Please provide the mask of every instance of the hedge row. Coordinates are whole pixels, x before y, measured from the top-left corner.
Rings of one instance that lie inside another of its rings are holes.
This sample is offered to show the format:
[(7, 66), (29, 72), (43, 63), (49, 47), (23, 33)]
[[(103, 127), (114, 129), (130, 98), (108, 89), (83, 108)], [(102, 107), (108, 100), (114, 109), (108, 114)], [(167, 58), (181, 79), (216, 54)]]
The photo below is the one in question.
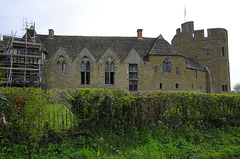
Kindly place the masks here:
[(133, 126), (148, 126), (155, 127), (159, 125), (174, 128), (178, 128), (184, 126), (192, 126), (200, 129), (211, 126), (219, 126), (225, 124), (229, 124), (239, 126), (240, 124), (240, 95), (224, 94), (204, 94), (184, 92), (164, 92), (142, 93), (131, 93), (122, 90), (78, 89), (78, 90), (70, 92), (72, 98), (71, 99), (72, 111), (78, 119), (78, 129), (97, 129), (104, 130), (108, 129), (117, 131), (127, 129)]
[(43, 119), (48, 117), (47, 113), (50, 106), (56, 104), (61, 104), (71, 110), (73, 114), (74, 127), (76, 131), (80, 131), (85, 130), (93, 132), (114, 131), (121, 133), (133, 127), (149, 126), (153, 127), (162, 126), (172, 128), (179, 128), (185, 126), (190, 126), (201, 129), (214, 126), (216, 127), (228, 124), (235, 126), (240, 126), (240, 96), (231, 94), (206, 94), (183, 92), (154, 92), (148, 93), (138, 92), (132, 93), (127, 91), (121, 90), (87, 89), (65, 90), (66, 91), (53, 90), (43, 91), (39, 89), (30, 88), (26, 89), (8, 88), (2, 88), (0, 92), (0, 112), (5, 114), (10, 122), (18, 126), (20, 132), (25, 132), (32, 131), (29, 133), (33, 136), (42, 136), (38, 134), (44, 134), (44, 130), (48, 124), (48, 120), (41, 126), (37, 127), (42, 129), (36, 129), (39, 119), (39, 117)]

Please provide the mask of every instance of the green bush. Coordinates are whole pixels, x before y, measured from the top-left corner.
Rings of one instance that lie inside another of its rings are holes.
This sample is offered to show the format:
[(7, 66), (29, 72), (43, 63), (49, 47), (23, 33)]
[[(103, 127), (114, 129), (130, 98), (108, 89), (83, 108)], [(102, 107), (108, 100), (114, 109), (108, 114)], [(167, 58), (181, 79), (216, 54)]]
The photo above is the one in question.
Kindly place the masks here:
[(218, 127), (222, 125), (240, 125), (240, 114), (239, 110), (240, 106), (240, 96), (236, 95), (220, 94), (206, 94), (183, 92), (164, 92), (142, 93), (130, 93), (122, 90), (78, 89), (78, 90), (70, 93), (72, 96), (71, 102), (72, 106), (72, 110), (78, 120), (78, 129), (86, 129), (90, 130), (100, 128), (100, 130), (123, 131), (133, 126), (138, 126), (150, 125), (152, 128), (160, 125), (172, 128), (179, 128), (186, 125), (201, 129), (208, 127)]

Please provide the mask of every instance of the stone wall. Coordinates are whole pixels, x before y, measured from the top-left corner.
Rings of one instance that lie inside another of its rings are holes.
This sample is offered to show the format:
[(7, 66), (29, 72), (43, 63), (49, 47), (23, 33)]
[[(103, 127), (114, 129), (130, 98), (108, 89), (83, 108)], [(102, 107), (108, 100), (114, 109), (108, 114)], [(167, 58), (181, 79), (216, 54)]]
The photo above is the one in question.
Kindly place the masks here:
[[(55, 88), (63, 89), (70, 88), (94, 88), (117, 89), (124, 89), (129, 90), (129, 64), (138, 64), (138, 91), (187, 91), (206, 92), (206, 72), (187, 68), (185, 58), (182, 56), (170, 56), (150, 55), (148, 62), (142, 60), (142, 59), (134, 48), (129, 53), (127, 57), (125, 57), (124, 61), (120, 61), (116, 53), (109, 48), (102, 57), (99, 61), (96, 61), (86, 47), (81, 51), (76, 59), (72, 59), (69, 57), (64, 49), (60, 47), (58, 51), (47, 61), (45, 61), (44, 66), (44, 84), (46, 89)], [(110, 56), (115, 66), (114, 73), (114, 84), (105, 84), (105, 63)], [(90, 63), (90, 84), (81, 84), (81, 62), (87, 57)], [(169, 62), (171, 62), (171, 72), (162, 72), (162, 63), (165, 58), (168, 58)], [(66, 63), (66, 70), (57, 70), (57, 63), (60, 57), (63, 57)], [(175, 71), (178, 66), (178, 73)], [(176, 83), (179, 86), (176, 89)]]
[[(208, 67), (212, 77), (212, 92), (231, 92), (230, 81), (229, 61), (228, 44), (228, 34), (226, 29), (219, 28), (209, 29), (207, 31), (208, 36), (204, 37), (204, 30), (194, 30), (193, 22), (187, 22), (182, 24), (182, 28), (177, 29), (177, 33), (174, 37), (172, 41), (172, 45), (185, 56), (188, 56), (193, 58), (200, 64), (204, 67)], [(221, 87), (224, 86), (224, 89)]]

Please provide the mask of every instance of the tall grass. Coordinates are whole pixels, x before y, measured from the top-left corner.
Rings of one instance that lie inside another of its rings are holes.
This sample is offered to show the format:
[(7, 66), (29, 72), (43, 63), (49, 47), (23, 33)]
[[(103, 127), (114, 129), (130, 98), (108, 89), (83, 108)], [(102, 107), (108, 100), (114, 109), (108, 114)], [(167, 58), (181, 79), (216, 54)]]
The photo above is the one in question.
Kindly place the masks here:
[(59, 138), (59, 140), (49, 141), (38, 146), (37, 150), (33, 152), (33, 149), (29, 149), (30, 147), (25, 143), (14, 143), (12, 146), (4, 147), (0, 150), (0, 158), (6, 157), (11, 158), (17, 157), (18, 158), (25, 158), (31, 156), (31, 158), (102, 158), (141, 159), (145, 158), (149, 159), (162, 158), (180, 158), (192, 158), (190, 159), (198, 158), (202, 159), (223, 158), (240, 158), (240, 128), (228, 126), (229, 127), (225, 127), (214, 129), (202, 130), (198, 130), (190, 128), (186, 128), (174, 130), (161, 127), (152, 129), (147, 127), (139, 129), (134, 128), (127, 134), (129, 135), (120, 136), (116, 134), (83, 134), (80, 136), (69, 138)]

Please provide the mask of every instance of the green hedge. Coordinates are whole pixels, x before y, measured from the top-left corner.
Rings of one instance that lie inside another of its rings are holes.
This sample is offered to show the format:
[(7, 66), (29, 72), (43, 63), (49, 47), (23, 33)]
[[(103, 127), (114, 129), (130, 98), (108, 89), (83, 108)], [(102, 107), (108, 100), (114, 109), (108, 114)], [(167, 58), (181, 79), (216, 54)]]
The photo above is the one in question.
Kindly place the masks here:
[(72, 110), (78, 119), (77, 121), (79, 129), (103, 130), (114, 130), (118, 131), (128, 129), (133, 126), (148, 126), (155, 127), (159, 125), (174, 128), (178, 128), (184, 126), (190, 126), (201, 129), (207, 127), (218, 126), (228, 124), (238, 126), (240, 125), (240, 95), (224, 94), (206, 94), (183, 92), (163, 92), (141, 93), (131, 93), (121, 90), (81, 89), (70, 92), (72, 97), (71, 102), (72, 106)]
[[(180, 128), (186, 126), (190, 126), (195, 128), (202, 129), (213, 126), (216, 127), (223, 125), (227, 125), (240, 126), (240, 96), (235, 94), (206, 94), (183, 92), (151, 92), (147, 93), (139, 92), (132, 93), (124, 90), (85, 89), (67, 90), (63, 91), (55, 90), (44, 91), (34, 88), (23, 89), (15, 88), (2, 88), (0, 92), (0, 111), (5, 114), (10, 122), (14, 132), (20, 133), (33, 138), (38, 138), (46, 134), (46, 129), (53, 129), (49, 127), (50, 121), (50, 117), (48, 120), (48, 114), (50, 107), (57, 104), (63, 105), (73, 112), (73, 126), (76, 131), (88, 131), (93, 132), (114, 131), (118, 133), (123, 133), (133, 127), (139, 127), (146, 126), (155, 127), (160, 126), (172, 128)], [(23, 112), (18, 114), (14, 113), (19, 104), (24, 107)], [(39, 124), (39, 119), (46, 121)]]

